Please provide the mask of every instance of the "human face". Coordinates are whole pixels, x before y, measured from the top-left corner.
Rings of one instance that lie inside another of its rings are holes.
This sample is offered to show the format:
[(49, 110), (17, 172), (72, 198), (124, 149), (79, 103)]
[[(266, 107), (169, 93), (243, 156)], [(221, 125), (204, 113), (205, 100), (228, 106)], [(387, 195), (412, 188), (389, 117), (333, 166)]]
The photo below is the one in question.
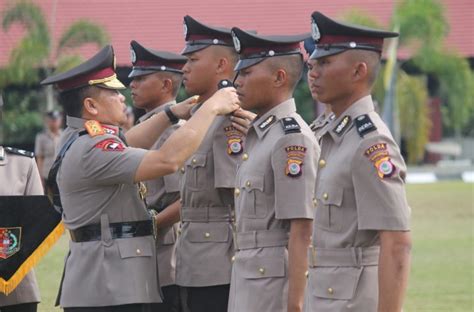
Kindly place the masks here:
[(312, 97), (323, 103), (337, 104), (347, 98), (351, 92), (351, 81), (352, 65), (347, 56), (344, 52), (342, 53), (328, 56), (313, 60), (308, 61), (308, 82)]
[(216, 78), (216, 69), (218, 65), (218, 59), (215, 57), (211, 47), (207, 47), (207, 48), (185, 55), (188, 59), (182, 70), (183, 70), (183, 85), (187, 94), (190, 95), (204, 95), (217, 86), (215, 82)]
[(48, 129), (53, 132), (57, 132), (61, 127), (62, 123), (62, 119), (60, 118), (46, 118), (46, 124)]
[(273, 76), (271, 71), (265, 61), (263, 61), (252, 66), (243, 69), (239, 71), (237, 78), (234, 83), (239, 99), (241, 103), (241, 107), (247, 110), (255, 110), (260, 113), (267, 105), (270, 99), (270, 93), (273, 89), (272, 82)]
[(107, 124), (119, 126), (127, 122), (127, 108), (125, 102), (125, 97), (117, 90), (104, 89), (102, 88), (97, 96), (94, 98), (96, 103), (97, 117), (98, 121)]
[(160, 101), (160, 91), (163, 85), (163, 82), (160, 76), (156, 73), (134, 77), (130, 85), (131, 90), (131, 94), (134, 106), (141, 109), (145, 109), (146, 111), (154, 109), (156, 104)]

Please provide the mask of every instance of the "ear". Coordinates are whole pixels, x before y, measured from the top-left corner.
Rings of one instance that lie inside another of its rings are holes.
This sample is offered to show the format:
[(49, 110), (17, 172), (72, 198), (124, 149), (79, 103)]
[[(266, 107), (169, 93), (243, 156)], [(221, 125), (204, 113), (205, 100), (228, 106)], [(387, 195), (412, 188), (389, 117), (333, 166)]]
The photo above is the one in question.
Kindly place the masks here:
[(227, 58), (223, 57), (221, 57), (218, 62), (217, 64), (216, 73), (221, 74), (221, 73), (225, 73), (228, 69), (229, 64), (229, 60)]
[(353, 77), (354, 81), (358, 81), (365, 80), (368, 74), (368, 67), (366, 63), (364, 62), (357, 62), (354, 68)]
[(278, 69), (274, 74), (274, 78), (273, 82), (274, 86), (279, 88), (287, 83), (288, 76), (285, 70), (283, 69)]
[(97, 116), (98, 114), (98, 108), (97, 101), (90, 97), (88, 97), (84, 99), (83, 103), (83, 107), (84, 111), (93, 116)]
[(162, 88), (165, 93), (171, 93), (173, 89), (173, 83), (171, 79), (167, 78), (162, 80)]

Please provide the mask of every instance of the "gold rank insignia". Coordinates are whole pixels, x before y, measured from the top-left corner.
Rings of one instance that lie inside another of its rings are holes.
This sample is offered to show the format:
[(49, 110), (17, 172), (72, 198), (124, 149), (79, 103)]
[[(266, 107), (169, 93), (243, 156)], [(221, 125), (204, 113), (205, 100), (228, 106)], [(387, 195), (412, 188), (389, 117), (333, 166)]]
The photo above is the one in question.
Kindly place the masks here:
[(85, 122), (84, 126), (90, 136), (93, 137), (100, 135), (102, 135), (106, 133), (104, 129), (100, 123), (98, 121), (94, 120), (89, 120)]
[(293, 145), (294, 146), (288, 146), (284, 149), (287, 153), (287, 165), (285, 169), (285, 174), (290, 177), (298, 177), (302, 175), (302, 170), (303, 162), (305, 155), (306, 151), (306, 147)]
[(147, 195), (147, 188), (145, 184), (146, 183), (140, 182), (138, 184), (138, 191), (139, 195), (142, 200), (146, 200), (145, 199)]

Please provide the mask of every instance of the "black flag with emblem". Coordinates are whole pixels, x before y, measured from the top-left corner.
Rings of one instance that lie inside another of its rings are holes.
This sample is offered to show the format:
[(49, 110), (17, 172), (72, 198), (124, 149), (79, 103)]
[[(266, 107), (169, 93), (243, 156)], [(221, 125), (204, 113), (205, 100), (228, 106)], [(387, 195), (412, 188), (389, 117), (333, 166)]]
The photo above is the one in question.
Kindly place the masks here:
[(64, 231), (61, 221), (61, 216), (53, 207), (49, 200), (46, 196), (0, 196), (0, 293), (9, 294), (14, 290), (26, 275), (39, 261), (59, 238)]

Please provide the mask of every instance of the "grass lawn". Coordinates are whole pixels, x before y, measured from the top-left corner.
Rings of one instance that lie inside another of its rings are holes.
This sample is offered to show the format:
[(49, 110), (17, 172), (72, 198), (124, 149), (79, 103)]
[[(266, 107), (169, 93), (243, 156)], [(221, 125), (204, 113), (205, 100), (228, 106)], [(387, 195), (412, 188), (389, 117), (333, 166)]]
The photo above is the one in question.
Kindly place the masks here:
[[(474, 248), (473, 244), (474, 230), (474, 184), (468, 184), (460, 182), (444, 182), (435, 184), (417, 185), (408, 185), (407, 189), (409, 202), (412, 209), (412, 224), (414, 244), (410, 282), (404, 312), (421, 311), (450, 311), (474, 311)], [(67, 236), (64, 236), (59, 242), (41, 262), (36, 269), (42, 296), (42, 302), (39, 307), (39, 312), (52, 312), (61, 310), (53, 308), (56, 294), (63, 267), (63, 259), (67, 249)]]

